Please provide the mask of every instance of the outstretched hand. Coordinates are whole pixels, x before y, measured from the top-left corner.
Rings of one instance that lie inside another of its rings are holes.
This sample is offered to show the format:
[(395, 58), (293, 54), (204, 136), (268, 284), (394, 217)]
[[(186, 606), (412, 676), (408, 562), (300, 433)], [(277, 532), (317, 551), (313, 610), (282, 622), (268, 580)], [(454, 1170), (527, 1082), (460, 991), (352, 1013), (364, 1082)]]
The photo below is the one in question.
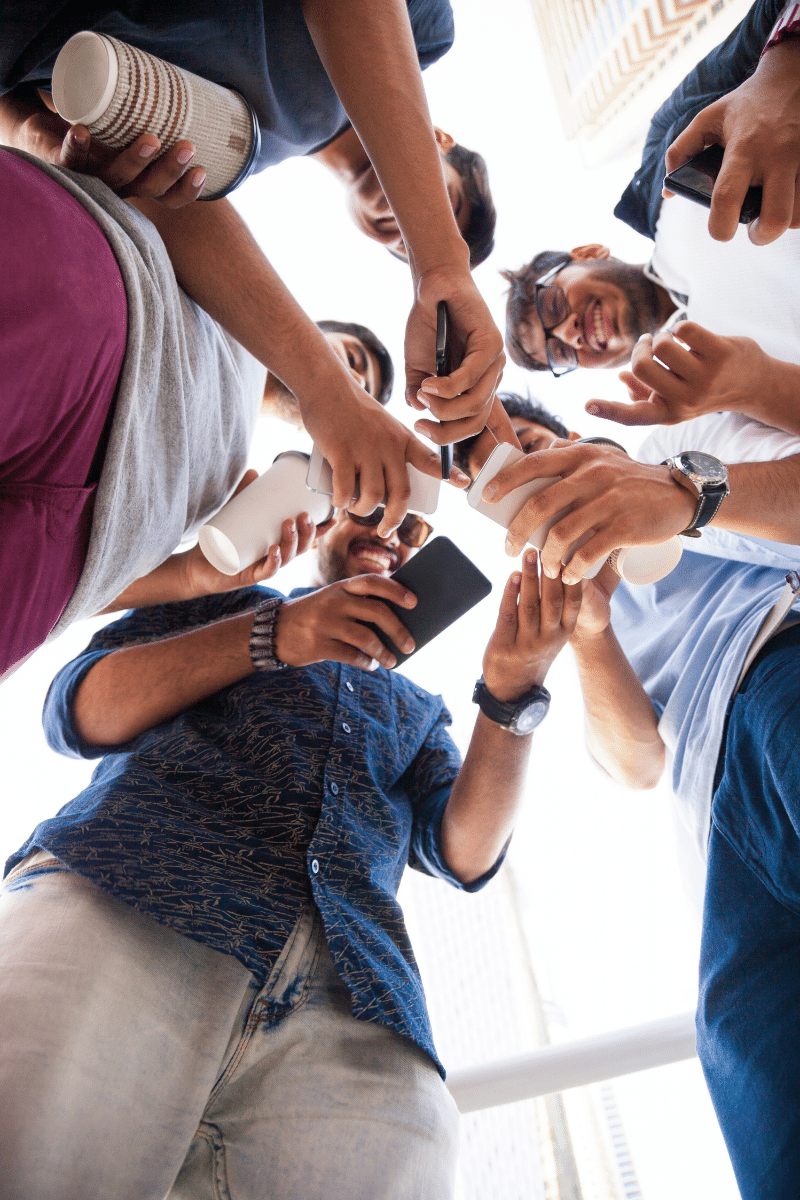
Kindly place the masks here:
[(750, 186), (763, 187), (761, 214), (749, 227), (750, 240), (762, 246), (777, 239), (788, 228), (800, 228), (800, 40), (789, 38), (765, 52), (754, 74), (738, 87), (703, 110), (673, 142), (666, 155), (667, 172), (673, 171), (712, 143), (725, 146), (724, 160), (713, 189), (708, 226), (711, 237), (725, 242), (734, 236), (745, 195)]
[(674, 331), (643, 335), (634, 347), (630, 371), (621, 372), (619, 377), (628, 389), (631, 404), (593, 399), (586, 406), (587, 413), (630, 426), (674, 425), (707, 413), (733, 411), (750, 415), (761, 402), (766, 377), (773, 361), (752, 338), (719, 336), (689, 320), (675, 326)]
[(385, 600), (406, 608), (414, 608), (417, 598), (397, 581), (377, 575), (367, 574), (339, 581), (309, 594), (283, 603), (277, 620), (275, 648), (280, 661), (294, 667), (306, 666), (323, 661), (341, 662), (360, 669), (373, 670), (380, 665), (390, 669), (396, 665), (396, 659), (368, 624), (377, 625), (402, 652), (409, 653), (415, 648), (412, 638)]
[(552, 579), (538, 573), (538, 555), (535, 549), (528, 549), (524, 555), (521, 572), (515, 572), (509, 578), (502, 597), (496, 626), (487, 646), (483, 662), (484, 681), (491, 695), (503, 702), (516, 700), (536, 685), (541, 685), (553, 661), (574, 632), (581, 607), (582, 583), (565, 586), (560, 577)]

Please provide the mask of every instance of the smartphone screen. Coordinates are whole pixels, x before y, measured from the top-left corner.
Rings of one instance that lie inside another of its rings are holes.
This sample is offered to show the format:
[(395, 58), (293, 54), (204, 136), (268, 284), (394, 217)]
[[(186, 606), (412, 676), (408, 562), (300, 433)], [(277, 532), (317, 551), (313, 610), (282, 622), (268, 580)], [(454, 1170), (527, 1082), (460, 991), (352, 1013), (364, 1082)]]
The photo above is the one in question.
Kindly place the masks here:
[[(453, 360), (452, 343), (449, 316), (446, 302), (440, 301), (437, 306), (436, 372), (438, 377), (449, 375), (455, 367)], [(448, 480), (453, 462), (452, 444), (447, 444), (440, 447), (442, 480)]]
[[(414, 639), (416, 652), (488, 595), (492, 589), (491, 583), (465, 555), (447, 537), (439, 536), (427, 544), (411, 559), (392, 574), (391, 578), (397, 580), (417, 597), (417, 606), (410, 610), (383, 600), (398, 617)], [(400, 651), (380, 628), (370, 623), (370, 627), (395, 656), (399, 665), (411, 656)]]
[[(700, 153), (679, 168), (665, 176), (664, 183), (665, 188), (710, 208), (713, 189), (723, 160), (724, 148), (716, 144), (707, 147)], [(747, 192), (739, 217), (739, 223), (748, 224), (758, 216), (761, 208), (762, 192), (761, 187), (751, 187)]]

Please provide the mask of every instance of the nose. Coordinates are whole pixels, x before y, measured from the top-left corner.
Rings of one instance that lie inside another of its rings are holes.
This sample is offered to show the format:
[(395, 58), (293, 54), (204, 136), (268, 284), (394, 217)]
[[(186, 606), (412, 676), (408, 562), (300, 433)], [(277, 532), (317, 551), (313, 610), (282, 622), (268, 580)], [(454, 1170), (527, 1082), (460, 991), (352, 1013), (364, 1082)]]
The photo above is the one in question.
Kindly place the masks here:
[(568, 316), (558, 325), (549, 331), (548, 336), (554, 337), (576, 349), (581, 347), (584, 341), (583, 332), (578, 314), (571, 311)]

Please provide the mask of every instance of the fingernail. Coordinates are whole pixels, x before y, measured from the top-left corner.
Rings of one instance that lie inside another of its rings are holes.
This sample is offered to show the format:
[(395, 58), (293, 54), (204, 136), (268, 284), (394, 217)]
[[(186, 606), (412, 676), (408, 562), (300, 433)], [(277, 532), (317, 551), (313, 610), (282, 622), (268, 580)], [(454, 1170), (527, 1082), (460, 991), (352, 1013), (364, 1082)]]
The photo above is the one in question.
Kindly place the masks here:
[(530, 550), (525, 553), (525, 564), (530, 567), (535, 566), (537, 561), (537, 556), (535, 551)]
[(177, 155), (177, 161), (183, 165), (184, 165), (190, 162), (194, 156), (195, 150), (189, 147), (185, 147), (179, 151)]
[(81, 147), (85, 146), (89, 140), (89, 134), (85, 131), (73, 131), (71, 134), (71, 139), (74, 145)]
[(414, 650), (415, 646), (413, 639), (407, 638), (403, 645), (403, 649), (405, 653), (410, 653)]
[(404, 593), (404, 600), (408, 603), (416, 600), (415, 596), (409, 592)]
[(451, 481), (459, 483), (471, 483), (469, 476), (464, 472), (458, 468), (454, 467), (451, 471)]
[(652, 335), (646, 332), (642, 334), (637, 340), (637, 344), (638, 344), (646, 340)]
[(433, 379), (423, 381), (421, 388), (434, 396), (439, 396), (440, 392)]
[(420, 391), (417, 394), (417, 400), (424, 405), (426, 409), (430, 409), (430, 403), (429, 399), (424, 392)]
[(372, 658), (369, 663), (366, 669), (370, 671), (374, 671), (379, 668), (380, 664), (376, 659)]
[(203, 187), (206, 181), (206, 173), (203, 171), (195, 171), (192, 176), (191, 181), (191, 186), (198, 190)]
[(494, 483), (490, 483), (484, 488), (481, 499), (489, 501), (493, 499), (497, 492), (497, 487)]
[(585, 407), (585, 411), (590, 415), (598, 415), (600, 411), (599, 405), (592, 403), (588, 403)]
[(158, 148), (157, 145), (145, 143), (140, 146), (138, 152), (139, 157), (146, 159), (151, 158)]
[(516, 557), (516, 554), (514, 544), (511, 538), (507, 537), (505, 541), (505, 551), (507, 555)]
[(521, 573), (514, 573), (511, 577), (511, 582), (514, 587), (519, 588), (521, 584)]
[(421, 421), (414, 424), (414, 431), (424, 436), (428, 436), (428, 429)]

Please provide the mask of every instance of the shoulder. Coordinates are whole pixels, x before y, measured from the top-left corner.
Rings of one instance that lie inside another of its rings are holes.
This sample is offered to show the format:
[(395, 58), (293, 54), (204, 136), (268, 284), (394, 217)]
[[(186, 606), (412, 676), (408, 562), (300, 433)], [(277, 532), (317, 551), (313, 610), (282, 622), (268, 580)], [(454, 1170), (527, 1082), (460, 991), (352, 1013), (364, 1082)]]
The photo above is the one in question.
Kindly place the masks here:
[(449, 0), (409, 0), (408, 12), (420, 64), (423, 69), (435, 62), (446, 53), (452, 46), (455, 34), (452, 8)]

